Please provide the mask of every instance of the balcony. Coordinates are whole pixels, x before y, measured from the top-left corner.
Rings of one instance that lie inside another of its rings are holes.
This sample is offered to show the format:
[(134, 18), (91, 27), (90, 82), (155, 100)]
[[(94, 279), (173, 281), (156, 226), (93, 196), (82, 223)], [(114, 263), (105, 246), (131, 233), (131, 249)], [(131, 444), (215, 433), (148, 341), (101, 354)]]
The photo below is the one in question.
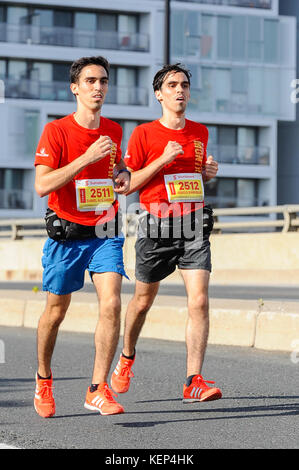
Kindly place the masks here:
[(234, 6), (243, 7), (259, 8), (264, 9), (271, 9), (272, 7), (272, 0), (175, 0), (178, 1), (183, 1), (187, 3), (207, 4), (212, 5)]
[(213, 155), (216, 161), (221, 164), (265, 165), (270, 165), (270, 148), (265, 146), (250, 146), (228, 145), (217, 145), (209, 144), (208, 147), (208, 154)]
[(0, 23), (0, 41), (27, 44), (70, 47), (75, 47), (97, 49), (120, 50), (126, 51), (149, 52), (149, 35), (138, 33), (128, 33), (113, 31), (87, 31), (64, 27), (46, 27), (30, 25), (17, 25)]
[[(5, 98), (20, 99), (48, 100), (53, 101), (74, 101), (74, 97), (70, 90), (69, 82), (53, 81), (43, 81), (24, 79), (17, 80), (12, 78), (4, 78), (5, 88)], [(148, 93), (147, 88), (118, 86), (110, 85), (108, 93), (105, 102), (107, 104), (127, 105), (148, 106)]]
[(18, 209), (33, 210), (33, 192), (29, 190), (8, 190), (0, 189), (0, 209)]

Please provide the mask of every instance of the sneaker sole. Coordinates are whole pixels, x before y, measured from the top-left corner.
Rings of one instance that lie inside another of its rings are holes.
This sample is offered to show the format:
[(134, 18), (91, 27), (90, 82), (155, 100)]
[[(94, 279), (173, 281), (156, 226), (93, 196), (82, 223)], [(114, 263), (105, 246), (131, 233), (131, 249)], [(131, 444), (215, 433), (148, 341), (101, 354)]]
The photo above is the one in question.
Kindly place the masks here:
[(86, 403), (85, 402), (84, 407), (87, 409), (92, 411), (96, 411), (100, 413), (100, 414), (104, 416), (108, 415), (121, 414), (125, 412), (123, 411), (119, 411), (111, 413), (107, 413), (103, 412), (97, 407), (90, 405)]
[(183, 398), (183, 403), (192, 403), (197, 402), (212, 401), (217, 400), (222, 398), (222, 394), (218, 392), (206, 397), (205, 397), (201, 399), (193, 399)]

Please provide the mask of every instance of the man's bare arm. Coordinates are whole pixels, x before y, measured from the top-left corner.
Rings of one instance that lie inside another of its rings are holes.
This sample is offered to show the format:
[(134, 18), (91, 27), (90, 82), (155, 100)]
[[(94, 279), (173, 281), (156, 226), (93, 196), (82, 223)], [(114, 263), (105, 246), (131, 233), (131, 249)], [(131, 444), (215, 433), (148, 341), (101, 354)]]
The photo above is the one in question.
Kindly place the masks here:
[(74, 160), (65, 166), (57, 169), (54, 169), (42, 164), (36, 166), (35, 187), (37, 194), (41, 197), (46, 196), (52, 192), (57, 190), (69, 183), (75, 176), (87, 166), (101, 160), (110, 154), (112, 142), (110, 138), (106, 136), (102, 136), (90, 146), (85, 153)]

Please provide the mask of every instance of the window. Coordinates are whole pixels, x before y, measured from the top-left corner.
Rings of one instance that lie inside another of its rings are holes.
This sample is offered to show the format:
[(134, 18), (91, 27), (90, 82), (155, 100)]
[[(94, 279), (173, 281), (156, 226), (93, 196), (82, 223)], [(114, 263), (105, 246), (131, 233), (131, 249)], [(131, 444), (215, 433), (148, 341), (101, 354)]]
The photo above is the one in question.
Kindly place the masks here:
[(248, 60), (255, 62), (262, 62), (262, 45), (263, 47), (262, 38), (262, 19), (255, 17), (249, 17), (248, 20)]
[(207, 202), (212, 203), (214, 207), (246, 207), (255, 206), (257, 202), (258, 189), (259, 185), (259, 180), (255, 179), (233, 178), (216, 178), (205, 184), (205, 194)]
[(218, 38), (217, 42), (218, 56), (219, 59), (229, 59), (230, 57), (230, 18), (228, 17), (224, 17), (220, 16), (216, 19), (218, 20), (217, 24)]
[(202, 33), (200, 43), (200, 54), (202, 58), (210, 59), (213, 55), (214, 38), (213, 37), (213, 16), (203, 14), (202, 17), (202, 23), (201, 21), (202, 29)]
[(214, 91), (216, 103), (216, 110), (220, 112), (229, 112), (231, 93), (231, 71), (228, 69), (216, 69), (214, 76), (215, 82), (215, 89)]
[(265, 20), (264, 23), (264, 62), (271, 63), (278, 63), (278, 47), (279, 33), (278, 35), (279, 22), (275, 20)]
[(54, 14), (53, 23), (54, 26), (63, 27), (69, 27), (69, 28), (73, 27), (73, 13), (69, 11), (65, 10), (54, 10)]
[(98, 18), (98, 26), (100, 31), (117, 31), (118, 24), (117, 23), (117, 15), (115, 14), (100, 14)]
[(43, 9), (34, 9), (33, 12), (31, 19), (32, 24), (36, 26), (45, 27), (52, 27), (53, 23), (53, 10)]
[(258, 113), (262, 111), (263, 95), (263, 70), (258, 68), (248, 68), (248, 108), (249, 112)]
[(246, 17), (233, 16), (232, 19), (232, 59), (235, 60), (242, 60), (242, 61), (246, 60), (246, 54), (245, 50), (246, 46)]
[(6, 61), (4, 60), (0, 60), (0, 79), (1, 79), (5, 78), (6, 74)]
[(25, 125), (24, 133), (25, 139), (25, 146), (24, 153), (31, 156), (35, 153), (39, 138), (39, 111), (31, 110), (26, 110), (25, 113), (24, 125)]
[(17, 60), (9, 60), (8, 63), (8, 76), (13, 79), (15, 80), (19, 80), (27, 77), (27, 64), (25, 61)]

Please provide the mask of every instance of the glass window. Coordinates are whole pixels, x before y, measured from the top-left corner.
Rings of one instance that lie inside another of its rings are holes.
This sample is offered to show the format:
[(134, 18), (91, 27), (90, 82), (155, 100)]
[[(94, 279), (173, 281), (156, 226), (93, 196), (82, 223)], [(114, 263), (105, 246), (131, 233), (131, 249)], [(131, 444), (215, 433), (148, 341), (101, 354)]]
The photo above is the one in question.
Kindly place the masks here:
[[(198, 105), (201, 112), (213, 112), (213, 85), (214, 69), (206, 67), (201, 67), (201, 82)], [(193, 96), (194, 91), (191, 86), (191, 95)]]
[(237, 206), (240, 207), (244, 207), (255, 206), (256, 204), (256, 195), (255, 180), (243, 179), (239, 178), (241, 179), (237, 179)]
[(279, 110), (279, 101), (277, 95), (277, 90), (279, 90), (279, 71), (275, 69), (269, 68), (270, 69), (264, 68), (264, 86), (263, 95), (264, 101), (263, 112), (269, 114), (278, 114)]
[(265, 20), (264, 23), (264, 62), (273, 63), (278, 63), (278, 31), (279, 25), (278, 21), (274, 20)]
[(25, 137), (25, 155), (33, 155), (35, 152), (39, 137), (39, 112), (34, 110), (26, 110), (25, 113), (24, 125), (25, 125), (24, 133)]
[(245, 48), (246, 38), (246, 17), (233, 16), (232, 19), (232, 56), (233, 60), (245, 60), (246, 56)]
[(215, 91), (214, 91), (216, 102), (216, 107), (217, 111), (224, 112), (229, 111), (230, 100), (231, 96), (231, 71), (228, 69), (215, 69)]
[(217, 195), (217, 199), (219, 200), (219, 204), (223, 207), (235, 207), (236, 203), (235, 179), (231, 178), (219, 178), (218, 182)]
[(27, 76), (27, 66), (26, 61), (16, 60), (9, 60), (8, 63), (8, 76), (13, 79), (18, 80), (22, 78), (26, 78)]
[(260, 62), (262, 59), (262, 22), (260, 18), (254, 17), (248, 17), (248, 60), (256, 62)]
[(76, 30), (96, 31), (97, 27), (97, 19), (96, 15), (92, 13), (88, 13), (76, 12), (75, 15), (75, 21), (74, 26)]
[(184, 15), (180, 12), (174, 10), (172, 14), (171, 25), (171, 32), (170, 36), (171, 42), (171, 55), (176, 56), (183, 56), (184, 54), (183, 43), (185, 42), (181, 39), (184, 37)]
[(189, 56), (199, 55), (200, 47), (200, 38), (199, 34), (200, 28), (200, 17), (199, 13), (195, 12), (185, 12), (185, 27), (184, 31), (185, 41), (185, 49), (184, 53)]
[(233, 68), (232, 69), (232, 92), (234, 93), (238, 93), (242, 94), (247, 93), (247, 70), (243, 67), (235, 67)]
[(59, 63), (54, 63), (53, 66), (53, 80), (55, 81), (68, 82), (69, 78), (69, 74), (70, 66), (69, 64)]
[(64, 10), (54, 10), (54, 26), (63, 27), (69, 27), (69, 28), (73, 27), (73, 16), (72, 12)]
[(98, 17), (98, 26), (101, 32), (102, 31), (117, 31), (117, 15), (115, 14), (100, 14)]
[(33, 25), (44, 27), (51, 27), (53, 24), (53, 10), (41, 9), (34, 9), (33, 12), (31, 21)]
[(40, 82), (51, 82), (53, 78), (53, 74), (52, 69), (53, 71), (53, 65), (49, 63), (37, 62), (32, 62), (32, 67), (30, 71), (30, 77), (32, 80), (36, 80)]
[(121, 14), (119, 15), (118, 16), (118, 31), (122, 33), (137, 33), (138, 31), (138, 16), (132, 15), (125, 15)]
[(6, 61), (4, 60), (0, 60), (0, 77), (3, 78), (6, 76)]
[(6, 22), (5, 21), (5, 10), (3, 6), (0, 6), (0, 23)]
[(230, 57), (230, 19), (229, 17), (225, 17), (219, 16), (217, 19), (217, 25), (218, 37), (217, 42), (218, 58), (221, 59), (229, 59)]
[(25, 24), (27, 18), (28, 21), (28, 12), (27, 8), (17, 7), (7, 7), (7, 23), (9, 24), (13, 24), (17, 25), (21, 24)]
[(214, 43), (213, 32), (213, 16), (203, 14), (201, 18), (202, 18), (201, 26), (202, 32), (200, 43), (200, 49), (201, 57), (204, 58), (212, 58), (213, 54), (213, 47)]
[(262, 111), (263, 97), (263, 81), (264, 77), (263, 74), (263, 70), (258, 68), (249, 68), (248, 73), (248, 112), (258, 113)]

